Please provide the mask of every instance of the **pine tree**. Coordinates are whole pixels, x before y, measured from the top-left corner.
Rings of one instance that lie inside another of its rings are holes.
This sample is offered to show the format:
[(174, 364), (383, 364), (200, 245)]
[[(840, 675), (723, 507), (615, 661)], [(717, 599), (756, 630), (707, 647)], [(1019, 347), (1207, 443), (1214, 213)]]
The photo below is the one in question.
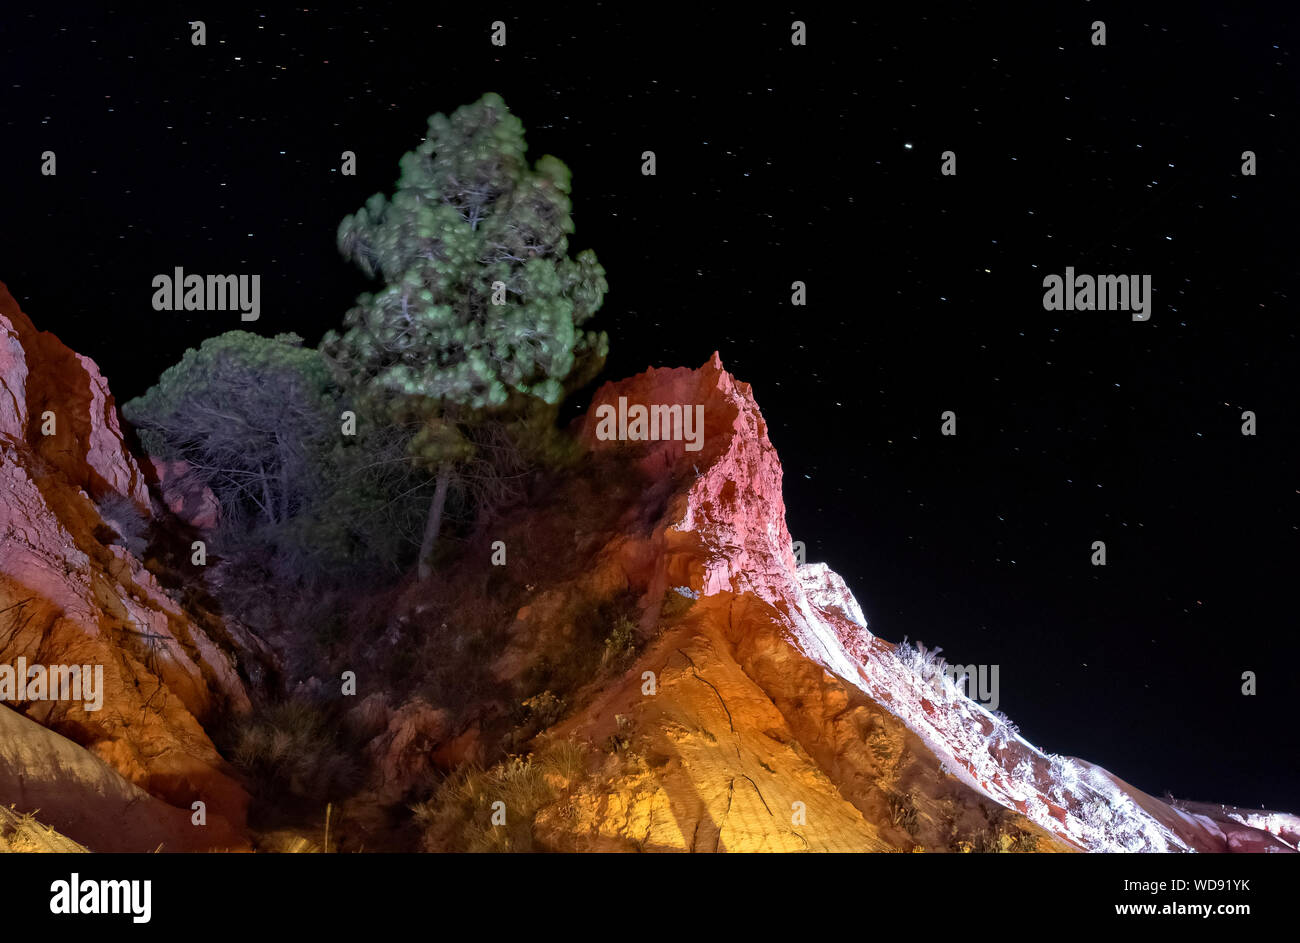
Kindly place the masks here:
[(147, 452), (161, 459), (187, 459), (202, 482), (212, 489), (220, 502), (227, 524), (250, 515), (256, 524), (283, 525), (317, 494), (317, 470), (329, 436), (334, 391), (326, 361), (294, 333), (269, 338), (243, 331), (231, 331), (205, 340), (198, 349), (190, 349), (142, 396), (123, 404), (122, 413), (135, 427)]
[(523, 125), (498, 95), (489, 93), (476, 103), (430, 117), (425, 141), (400, 159), (401, 175), (391, 198), (377, 193), (338, 226), (339, 251), (384, 284), (380, 290), (362, 295), (346, 316), (344, 332), (327, 334), (322, 346), (343, 379), (380, 413), (419, 421), (421, 427), (411, 444), (411, 459), (437, 476), (419, 557), (419, 578), (426, 579), (453, 470), (474, 453), (466, 427), (522, 398), (556, 404), (564, 394), (564, 381), (580, 367), (583, 375), (608, 352), (607, 336), (579, 329), (599, 309), (607, 288), (603, 269), (590, 249), (569, 258), (567, 237), (572, 231), (569, 169), (550, 154), (528, 167)]

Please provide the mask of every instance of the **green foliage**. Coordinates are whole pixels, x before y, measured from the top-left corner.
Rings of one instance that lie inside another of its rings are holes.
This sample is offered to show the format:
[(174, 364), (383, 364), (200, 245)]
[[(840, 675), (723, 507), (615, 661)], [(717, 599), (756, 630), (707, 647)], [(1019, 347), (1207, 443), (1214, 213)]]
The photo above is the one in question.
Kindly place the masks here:
[[(431, 116), (424, 142), (400, 160), (401, 175), (392, 198), (377, 193), (338, 226), (339, 251), (385, 284), (378, 292), (363, 294), (345, 319), (345, 332), (328, 335), (324, 346), (352, 385), (476, 409), (504, 405), (512, 391), (558, 403), (564, 382), (581, 359), (605, 356), (607, 338), (578, 329), (598, 310), (608, 287), (601, 267), (590, 249), (568, 257), (568, 236), (572, 231), (569, 170), (550, 154), (528, 167), (523, 125), (496, 93), (452, 113)], [(504, 304), (493, 304), (495, 282), (504, 284)]]
[(329, 434), (337, 395), (326, 363), (316, 350), (302, 346), (302, 338), (286, 333), (271, 339), (243, 331), (232, 331), (204, 341), (198, 349), (190, 349), (142, 396), (123, 405), (122, 412), (135, 427), (146, 450), (159, 458), (188, 460), (199, 478), (217, 495), (226, 521), (285, 522), (298, 511), (314, 489), (320, 455)]
[(360, 421), (356, 438), (336, 436), (318, 456), (318, 486), (309, 508), (279, 529), (276, 539), (280, 559), (291, 572), (343, 575), (345, 571), (395, 575), (409, 562), (418, 541), (430, 490), (427, 481), (407, 459), (408, 430)]
[[(560, 160), (546, 154), (529, 168), (522, 124), (493, 93), (451, 114), (431, 116), (424, 142), (400, 159), (401, 174), (391, 198), (379, 192), (341, 222), (337, 233), (339, 251), (384, 286), (362, 295), (346, 316), (343, 332), (328, 332), (322, 344), (341, 383), (375, 414), (385, 410), (397, 421), (417, 428), (408, 445), (414, 467), (438, 476), (420, 552), (421, 579), (428, 575), (453, 468), (462, 468), (480, 456), (478, 428), (494, 423), (519, 436), (518, 452), (526, 457), (565, 461), (554, 447), (554, 408), (575, 382), (585, 382), (597, 372), (608, 350), (607, 336), (580, 329), (598, 311), (608, 287), (601, 267), (590, 249), (569, 257), (568, 235), (572, 233), (569, 171)], [(481, 513), (502, 499), (501, 474), (492, 472), (487, 489), (461, 489)], [(482, 462), (472, 475), (484, 480)]]
[[(520, 498), (529, 469), (539, 463), (561, 468), (575, 461), (574, 446), (557, 433), (555, 423), (562, 396), (594, 377), (608, 349), (607, 337), (581, 328), (599, 309), (608, 286), (593, 252), (568, 253), (572, 228), (569, 170), (548, 154), (529, 167), (522, 124), (493, 93), (449, 116), (433, 115), (424, 142), (401, 159), (401, 177), (391, 197), (377, 193), (339, 225), (338, 245), (344, 256), (384, 283), (347, 312), (342, 331), (330, 331), (318, 352), (294, 334), (268, 338), (242, 331), (228, 332), (188, 351), (146, 394), (122, 407), (148, 451), (161, 459), (185, 458), (221, 503), (224, 539), (245, 541), (231, 557), (260, 557), (253, 566), (277, 576), (336, 575), (342, 571), (399, 572), (417, 545), (423, 578), (447, 509), (453, 521), (490, 511)], [(339, 436), (340, 413), (347, 407), (357, 414), (357, 436)]]
[(239, 544), (244, 558), (260, 548), (270, 556), (269, 569), (289, 580), (356, 569), (368, 572), (397, 571), (417, 546), (428, 489), (406, 457), (414, 431), (383, 413), (377, 423), (370, 415), (359, 415), (356, 436), (341, 436), (340, 416), (347, 404), (323, 356), (290, 333), (271, 338), (235, 330), (207, 340), (163, 373), (156, 386), (121, 408), (135, 426), (147, 451), (160, 458), (189, 460), (199, 481), (211, 488), (221, 505), (223, 536), (228, 545)]

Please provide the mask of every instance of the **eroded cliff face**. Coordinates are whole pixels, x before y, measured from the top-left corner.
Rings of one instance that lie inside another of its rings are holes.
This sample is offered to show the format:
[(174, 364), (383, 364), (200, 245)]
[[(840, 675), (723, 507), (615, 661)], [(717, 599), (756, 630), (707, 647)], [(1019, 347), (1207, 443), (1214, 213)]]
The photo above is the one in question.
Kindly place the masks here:
[[(350, 639), (302, 688), (333, 698), (339, 670), (355, 670), (363, 689), (344, 719), (365, 774), (359, 793), (342, 806), (332, 848), (455, 850), (471, 835), (484, 847), (665, 851), (1291, 851), (1300, 839), (1296, 816), (1157, 800), (1089, 763), (1045, 754), (958, 690), (923, 653), (876, 638), (847, 585), (824, 564), (797, 565), (785, 521), (781, 465), (750, 387), (732, 378), (715, 355), (699, 369), (655, 369), (601, 388), (573, 430), (587, 449), (585, 461), (491, 523), (430, 584), (409, 583), (362, 607), (386, 629)], [(0, 705), (0, 810), (0, 841), (14, 847), (136, 851), (246, 849), (249, 796), (212, 743), (214, 724), (249, 711), (248, 667), (275, 663), (265, 645), (237, 624), (211, 615), (190, 591), (204, 580), (183, 561), (162, 565), (147, 552), (164, 516), (203, 528), (218, 520), (212, 496), (186, 483), (185, 467), (137, 461), (124, 441), (108, 386), (93, 363), (35, 328), (0, 286), (0, 665), (97, 666), (103, 669), (102, 710), (77, 700), (15, 699)], [(609, 438), (609, 416), (637, 406), (676, 407), (700, 423), (656, 439)], [(408, 810), (449, 774), (459, 787), (441, 790), (414, 839)], [(497, 777), (474, 778), (474, 767), (530, 752), (540, 758), (532, 775), (511, 760)], [(261, 848), (300, 847), (315, 837), (259, 836)], [(508, 805), (508, 832), (486, 824), (497, 798)], [(206, 804), (207, 826), (190, 824), (195, 801)], [(510, 551), (508, 566), (493, 566), (497, 543)]]
[[(249, 709), (249, 696), (236, 668), (236, 651), (265, 655), (255, 638), (182, 606), (183, 585), (164, 587), (141, 560), (147, 531), (156, 523), (146, 475), (125, 444), (107, 383), (92, 361), (67, 349), (52, 333), (38, 332), (5, 288), (0, 284), (0, 666), (88, 666), (103, 673), (102, 705), (89, 711), (89, 698), (52, 700), (47, 695), (18, 699), (16, 690), (0, 709), (19, 713), (87, 752), (140, 792), (157, 798), (178, 815), (160, 815), (171, 827), (137, 829), (134, 838), (124, 820), (114, 848), (185, 850), (244, 847), (248, 798), (213, 745), (203, 725)], [(131, 798), (130, 788), (107, 787), (97, 769), (81, 783), (71, 774), (61, 789), (38, 785), (38, 770), (28, 771), (25, 796), (0, 795), (5, 805), (39, 794), (42, 820), (55, 825), (78, 818), (77, 806), (105, 809), (104, 792)], [(191, 805), (198, 800), (206, 804), (207, 826), (190, 826)], [(20, 763), (16, 739), (13, 752), (0, 752), (0, 766)], [(104, 844), (102, 830), (85, 843)], [(80, 840), (76, 825), (68, 836)]]
[[(535, 747), (568, 740), (590, 747), (582, 770), (551, 778), (560, 795), (537, 813), (532, 835), (544, 847), (566, 850), (1161, 851), (1293, 850), (1300, 818), (1279, 813), (1253, 815), (1222, 807), (1174, 809), (1085, 762), (1045, 754), (956, 688), (923, 654), (876, 638), (844, 581), (823, 564), (796, 565), (785, 520), (781, 466), (749, 386), (727, 374), (716, 354), (699, 369), (655, 369), (600, 389), (576, 429), (591, 453), (590, 485), (565, 492), (549, 510), (533, 508), (502, 524), (497, 535), (521, 557), (543, 557), (553, 565), (517, 613), (495, 673), (504, 683), (522, 679), (574, 635), (573, 600), (633, 595), (641, 645), (634, 662), (617, 677), (601, 677), (569, 699), (580, 706), (533, 741)], [(612, 415), (623, 425), (637, 406), (704, 406), (701, 448), (688, 451), (683, 438), (610, 439)], [(577, 509), (605, 500), (623, 509), (600, 521)], [(567, 530), (546, 519), (572, 506)]]
[[(716, 850), (961, 851), (979, 846), (1056, 851), (1076, 848), (943, 771), (940, 755), (861, 684), (860, 659), (846, 652), (832, 625), (849, 626), (863, 651), (874, 644), (886, 658), (893, 649), (870, 636), (857, 604), (840, 579), (823, 565), (796, 566), (785, 520), (781, 466), (750, 388), (727, 373), (716, 355), (700, 369), (654, 369), (598, 391), (578, 433), (596, 457), (615, 453), (639, 469), (642, 512), (651, 518), (613, 535), (593, 556), (589, 592), (623, 584), (638, 595), (645, 648), (628, 672), (550, 734), (595, 743), (624, 740), (627, 748), (614, 761), (603, 761), (564, 803), (539, 815), (539, 833), (559, 848), (712, 851)], [(636, 405), (703, 407), (701, 448), (687, 451), (683, 440), (611, 441), (599, 424), (606, 404), (626, 412)]]

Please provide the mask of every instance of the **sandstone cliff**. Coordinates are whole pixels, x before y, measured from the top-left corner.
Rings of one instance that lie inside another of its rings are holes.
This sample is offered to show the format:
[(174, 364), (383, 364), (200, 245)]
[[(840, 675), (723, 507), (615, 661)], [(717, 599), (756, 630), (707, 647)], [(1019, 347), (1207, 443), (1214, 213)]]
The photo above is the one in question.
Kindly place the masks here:
[[(141, 560), (148, 533), (157, 522), (146, 475), (124, 441), (112, 396), (95, 363), (65, 347), (53, 334), (37, 331), (0, 284), (0, 665), (103, 666), (103, 706), (89, 711), (84, 701), (33, 699), (4, 705), (65, 739), (66, 747), (91, 754), (71, 767), (95, 771), (85, 777), (70, 771), (61, 789), (28, 781), (21, 792), (0, 795), (0, 805), (27, 799), (38, 804), (46, 821), (81, 821), (68, 827), (68, 836), (92, 846), (152, 850), (160, 844), (167, 850), (247, 847), (244, 829), (248, 797), (212, 744), (204, 725), (226, 714), (249, 710), (249, 697), (236, 669), (236, 651), (259, 652), (257, 640), (182, 606), (183, 579), (166, 588)], [(110, 809), (115, 799), (156, 797), (170, 812), (157, 817), (159, 827), (131, 830), (124, 819), (112, 840), (105, 839), (106, 822), (88, 830), (79, 809)], [(0, 755), (0, 774), (24, 774), (25, 753), (16, 734)], [(191, 805), (198, 800), (206, 804), (207, 826), (190, 826)], [(124, 781), (112, 784), (107, 769)]]
[[(295, 705), (348, 707), (341, 737), (364, 772), (362, 785), (338, 810), (329, 850), (496, 849), (690, 851), (1293, 851), (1300, 840), (1300, 819), (1289, 814), (1160, 801), (1087, 762), (1046, 754), (955, 688), (928, 653), (877, 638), (844, 581), (824, 564), (797, 564), (785, 520), (781, 465), (750, 387), (729, 375), (716, 354), (699, 369), (655, 369), (601, 388), (573, 430), (586, 452), (569, 472), (534, 481), (528, 501), (499, 515), (427, 584), (413, 582), (353, 603), (352, 633), (322, 657), (316, 676), (298, 680)], [(181, 558), (161, 565), (154, 551), (181, 528), (215, 526), (219, 509), (178, 464), (137, 461), (123, 436), (109, 389), (94, 363), (36, 329), (0, 285), (0, 664), (91, 665), (104, 669), (103, 707), (33, 698), (0, 704), (0, 849), (207, 850), (250, 848), (245, 786), (212, 744), (215, 726), (252, 710), (248, 676), (275, 660), (260, 639), (204, 605), (204, 573)], [(697, 451), (677, 437), (626, 442), (599, 435), (601, 406), (702, 406)], [(291, 828), (250, 838), (261, 849), (321, 848), (322, 837)], [(340, 670), (360, 678), (355, 705), (337, 695)], [(207, 826), (190, 824), (195, 801), (206, 803)], [(491, 823), (499, 802), (509, 824)]]
[[(600, 389), (576, 430), (591, 453), (585, 470), (548, 499), (502, 522), (495, 536), (515, 554), (506, 568), (528, 585), (492, 670), (520, 694), (557, 675), (552, 665), (584, 631), (580, 600), (633, 600), (625, 609), (638, 627), (635, 659), (615, 675), (590, 666), (591, 680), (558, 701), (552, 691), (532, 748), (543, 772), (540, 798), (518, 799), (524, 766), (504, 767), (484, 780), (462, 783), (459, 802), (478, 791), (480, 804), (499, 794), (534, 821), (529, 834), (516, 833), (516, 844), (565, 850), (1152, 851), (1294, 850), (1299, 819), (1285, 814), (1254, 814), (1221, 807), (1178, 810), (1081, 761), (1046, 754), (1021, 738), (1009, 723), (963, 695), (924, 653), (876, 638), (844, 581), (823, 564), (796, 565), (785, 521), (781, 466), (750, 388), (727, 373), (716, 355), (699, 369), (655, 369)], [(702, 449), (688, 452), (681, 440), (611, 441), (598, 434), (600, 405), (704, 405)], [(503, 843), (467, 821), (484, 809), (448, 813), (446, 793), (421, 811), (434, 825), (426, 837), (428, 847), (456, 847), (458, 840), (499, 848)], [(437, 756), (439, 738), (479, 741), (508, 711), (500, 703), (460, 731), (443, 716), (424, 756)], [(556, 771), (556, 744), (576, 745), (582, 753)], [(536, 696), (526, 703), (525, 722), (538, 713)]]

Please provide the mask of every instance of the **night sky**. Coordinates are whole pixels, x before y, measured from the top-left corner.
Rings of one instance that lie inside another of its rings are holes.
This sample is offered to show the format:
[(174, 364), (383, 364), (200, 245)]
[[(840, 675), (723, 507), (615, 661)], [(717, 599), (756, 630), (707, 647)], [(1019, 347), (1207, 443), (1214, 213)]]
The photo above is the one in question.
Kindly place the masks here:
[[(1296, 363), (1298, 27), (1290, 5), (1084, 3), (905, 5), (906, 14), (756, 7), (637, 13), (616, 2), (557, 12), (503, 3), (449, 15), (437, 4), (368, 2), (349, 12), (209, 3), (163, 12), (60, 3), (0, 12), (1, 277), (36, 323), (100, 364), (120, 402), (142, 392), (191, 345), (241, 325), (238, 314), (153, 312), (151, 278), (173, 271), (262, 274), (261, 334), (297, 331), (314, 344), (370, 285), (334, 248), (337, 222), (396, 179), (398, 158), (423, 137), (427, 118), (497, 91), (526, 126), (532, 159), (553, 152), (573, 170), (574, 249), (595, 248), (611, 288), (594, 326), (611, 334), (606, 380), (658, 365), (699, 366), (715, 348), (739, 379), (751, 382), (784, 465), (790, 531), (847, 579), (878, 635), (941, 645), (952, 662), (999, 664), (1001, 706), (1035, 745), (1098, 763), (1152, 794), (1300, 811), (1295, 581), (1300, 522)], [(1045, 312), (1042, 279), (1069, 266), (1084, 274), (1151, 274), (1155, 307), (1144, 324), (1119, 311)], [(206, 21), (207, 47), (191, 46), (189, 19)], [(790, 306), (792, 281), (808, 283), (808, 307)], [(507, 21), (507, 47), (489, 44), (492, 20)], [(807, 21), (808, 46), (790, 45), (793, 19)], [(1258, 672), (1259, 695), (1241, 695), (1242, 671)], [(39, 175), (42, 151), (57, 153), (57, 177)], [(958, 436), (940, 436), (942, 411), (957, 413)], [(1090, 565), (1092, 541), (1106, 541), (1108, 566)], [(339, 174), (342, 151), (357, 152), (357, 176)], [(1245, 409), (1258, 414), (1258, 436), (1239, 434)], [(1242, 151), (1257, 153), (1258, 176), (1241, 176)], [(942, 151), (957, 153), (957, 176), (939, 174)], [(642, 151), (656, 151), (658, 175), (641, 176)], [(1091, 45), (1093, 20), (1106, 22), (1107, 46)]]

